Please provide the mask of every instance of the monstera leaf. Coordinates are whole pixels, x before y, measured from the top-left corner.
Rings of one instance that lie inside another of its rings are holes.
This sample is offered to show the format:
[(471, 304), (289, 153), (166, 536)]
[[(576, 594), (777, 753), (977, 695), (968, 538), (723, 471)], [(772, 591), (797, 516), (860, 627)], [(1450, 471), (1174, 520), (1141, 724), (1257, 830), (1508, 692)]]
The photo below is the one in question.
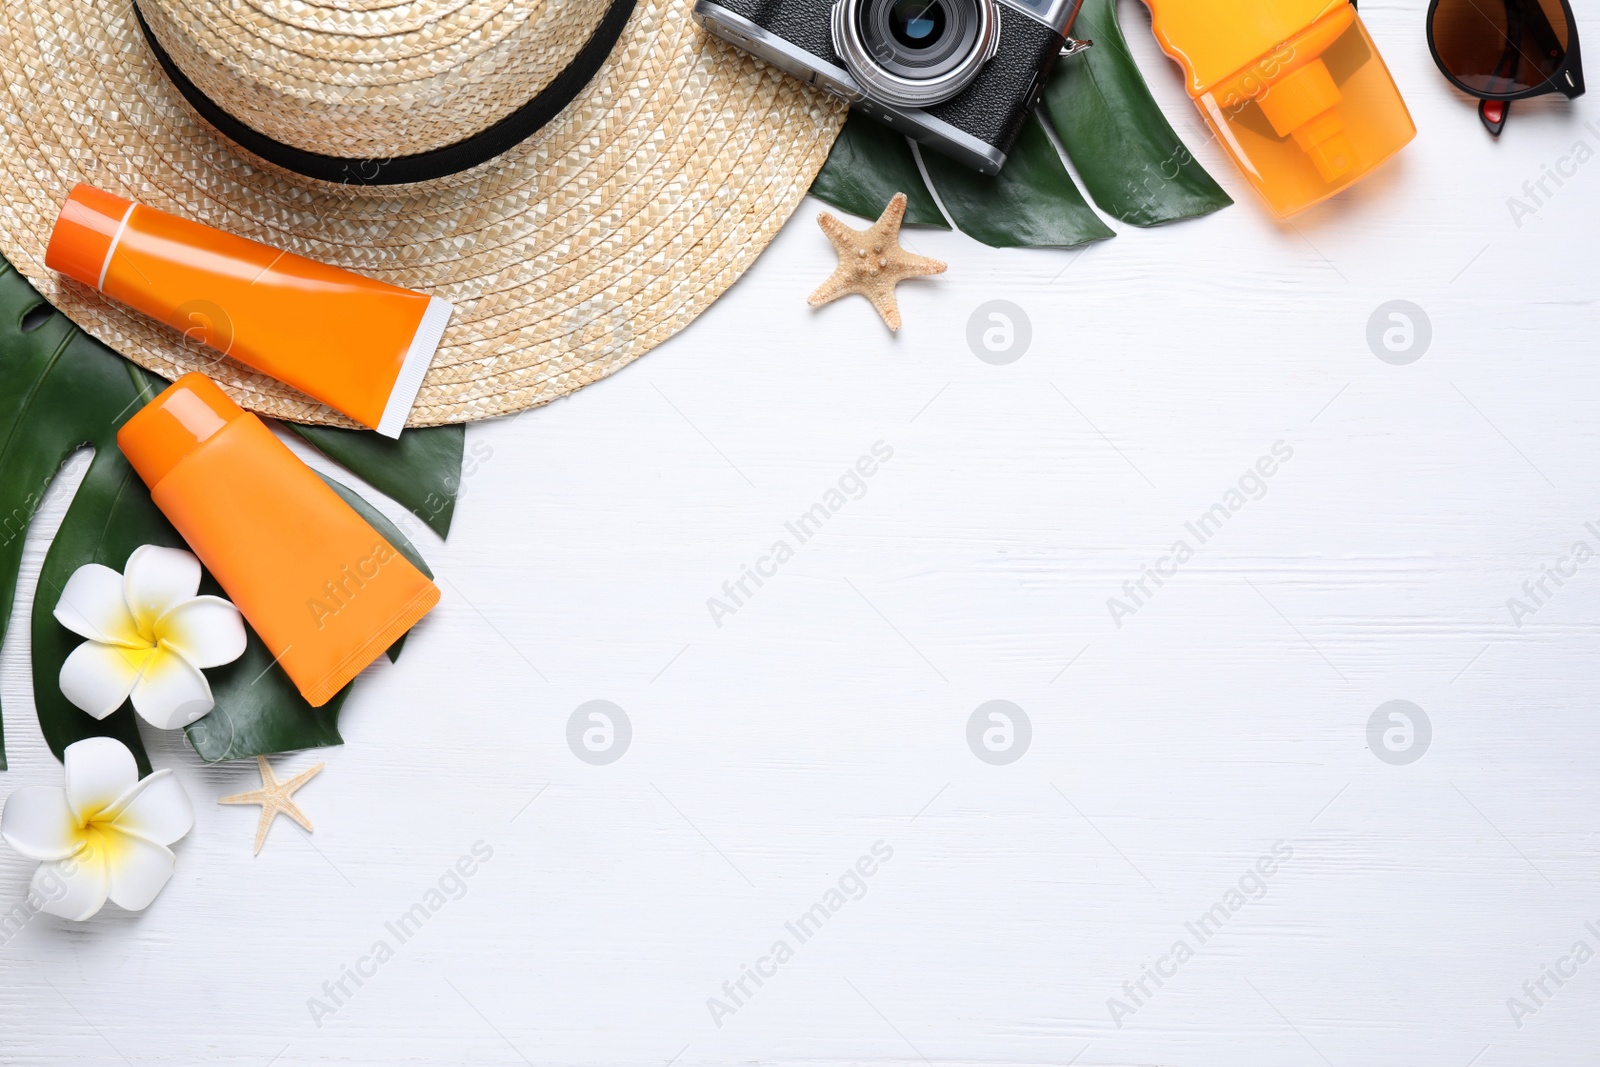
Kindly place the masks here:
[(946, 209), (963, 233), (994, 247), (1075, 246), (1115, 236), (1113, 231), (1089, 208), (1061, 161), (1040, 120), (1036, 115), (1027, 121), (1000, 174), (989, 178), (959, 164), (930, 153), (923, 158), (929, 175), (938, 188)]
[[(1233, 202), (1193, 157), (1165, 119), (1131, 57), (1117, 21), (1116, 0), (1085, 0), (1072, 33), (1095, 44), (1084, 52), (1056, 63), (1045, 92), (1041, 114), (1058, 136), (1066, 154), (1101, 209), (1132, 226), (1150, 226), (1213, 212)], [(950, 220), (963, 232), (990, 246), (1071, 246), (1115, 236), (1087, 203), (1037, 123), (1029, 122), (998, 178), (987, 179), (929, 150), (918, 149), (926, 174), (925, 182), (907, 139), (887, 127), (852, 113), (810, 192), (821, 200), (866, 219), (878, 216), (896, 191), (908, 193), (907, 221), (942, 226), (945, 220), (918, 206), (936, 194)]]
[[(110, 735), (129, 745), (145, 772), (150, 768), (129, 706), (97, 721), (66, 701), (56, 684), (61, 663), (81, 639), (56, 623), (51, 613), (67, 579), (83, 563), (97, 562), (121, 571), (131, 550), (142, 544), (183, 545), (115, 444), (115, 432), (136, 410), (166, 387), (164, 381), (116, 355), (52, 309), (11, 266), (0, 259), (0, 581), (0, 639), (8, 632), (24, 541), (30, 521), (50, 492), (62, 463), (81, 446), (93, 448), (93, 458), (42, 564), (31, 621), (33, 689), (40, 729), (58, 758), (66, 745), (88, 736)], [(340, 743), (336, 718), (349, 687), (320, 709), (309, 707), (253, 632), (244, 655), (233, 663), (207, 672), (217, 708), (187, 730), (191, 742), (204, 760), (218, 760)], [(373, 485), (410, 482), (449, 495), (449, 508), (435, 507), (430, 525), (447, 527), (460, 471), (461, 429), (406, 431), (436, 442), (387, 450), (340, 442), (323, 449)], [(407, 557), (422, 566), (415, 550), (391, 523), (353, 492), (329, 479), (330, 484)], [(402, 502), (415, 511), (428, 505), (425, 492)], [(201, 591), (221, 593), (208, 574)]]
[(898, 191), (908, 196), (904, 223), (950, 228), (922, 180), (910, 140), (852, 109), (811, 189), (811, 194), (840, 209), (863, 218), (877, 218)]
[(1213, 212), (1234, 202), (1193, 157), (1166, 120), (1135, 65), (1117, 20), (1116, 0), (1085, 0), (1074, 26), (1074, 36), (1095, 41), (1087, 52), (1058, 64), (1044, 95), (1048, 114), (1078, 172), (1097, 204), (1106, 212), (1133, 226), (1149, 226)]

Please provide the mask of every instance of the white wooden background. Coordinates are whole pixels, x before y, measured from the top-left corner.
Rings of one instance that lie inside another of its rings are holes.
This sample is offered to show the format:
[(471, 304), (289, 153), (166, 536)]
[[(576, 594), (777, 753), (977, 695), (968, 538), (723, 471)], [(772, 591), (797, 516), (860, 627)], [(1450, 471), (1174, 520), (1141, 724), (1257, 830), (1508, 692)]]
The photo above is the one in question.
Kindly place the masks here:
[[(256, 810), (213, 803), (255, 781), (252, 763), (205, 767), (175, 736), (147, 736), (157, 765), (174, 767), (199, 809), (173, 881), (148, 912), (71, 925), (43, 915), (0, 942), (0, 1061), (21, 1064), (905, 1064), (1438, 1065), (1595, 1064), (1600, 962), (1524, 993), (1581, 941), (1600, 951), (1600, 732), (1594, 692), (1600, 565), (1590, 561), (1517, 627), (1506, 602), (1600, 527), (1600, 321), (1596, 301), (1600, 163), (1586, 162), (1519, 227), (1507, 200), (1600, 132), (1595, 101), (1519, 103), (1499, 144), (1430, 65), (1420, 0), (1363, 7), (1421, 128), (1403, 157), (1355, 192), (1286, 226), (1273, 222), (1203, 131), (1137, 6), (1124, 12), (1137, 54), (1168, 114), (1239, 204), (1218, 215), (1073, 251), (993, 251), (958, 235), (918, 231), (909, 243), (951, 263), (944, 278), (901, 287), (906, 329), (892, 339), (859, 299), (812, 312), (803, 299), (834, 263), (808, 201), (752, 271), (699, 322), (636, 366), (551, 407), (470, 430), (471, 471), (449, 543), (417, 532), (445, 595), (397, 664), (372, 668), (344, 708), (344, 747), (277, 760), (290, 773), (325, 758), (328, 769), (301, 793), (314, 836), (280, 819), (260, 857), (250, 854)], [(719, 629), (705, 605), (881, 440), (893, 457)], [(1119, 629), (1106, 605), (1281, 440), (1293, 457)], [(0, 670), (12, 767), (0, 790), (60, 780), (30, 712), (24, 592)], [(493, 854), (416, 934), (337, 1005), (326, 992), (480, 840)], [(965, 340), (969, 316), (995, 298), (1026, 310), (1032, 345), (1009, 366), (980, 362)], [(1409, 366), (1380, 361), (1365, 339), (1369, 318), (1389, 300), (1414, 301), (1432, 324), (1430, 346)], [(591, 766), (568, 749), (568, 716), (597, 698), (624, 708), (633, 736), (622, 759)], [(972, 711), (997, 698), (1025, 710), (1032, 744), (1008, 766), (980, 762), (965, 739)], [(1392, 766), (1367, 747), (1368, 718), (1397, 698), (1423, 708), (1433, 733), (1422, 759)], [(806, 944), (785, 930), (880, 841), (893, 854)], [(1278, 846), (1292, 855), (1204, 946), (1187, 929)], [(782, 938), (795, 954), (736, 1007), (722, 991)], [(1199, 950), (1136, 1003), (1125, 990), (1183, 939)], [(0, 853), (0, 905), (21, 901), (32, 865)], [(33, 530), (22, 583), (30, 590), (61, 498)], [(708, 997), (737, 1008), (714, 1021)]]

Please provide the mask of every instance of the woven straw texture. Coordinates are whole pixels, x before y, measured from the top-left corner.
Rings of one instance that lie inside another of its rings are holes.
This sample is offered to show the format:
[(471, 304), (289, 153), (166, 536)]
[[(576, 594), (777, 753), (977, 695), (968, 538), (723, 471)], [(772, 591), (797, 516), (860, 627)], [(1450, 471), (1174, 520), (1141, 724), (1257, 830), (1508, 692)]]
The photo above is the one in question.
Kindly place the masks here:
[[(42, 257), (56, 213), (74, 182), (85, 181), (166, 211), (449, 300), (457, 307), (408, 424), (435, 425), (507, 414), (556, 399), (621, 368), (689, 323), (749, 266), (802, 199), (844, 121), (844, 106), (703, 35), (690, 17), (691, 0), (641, 0), (605, 66), (572, 104), (528, 141), (473, 170), (434, 182), (387, 188), (334, 187), (280, 171), (233, 146), (195, 116), (152, 59), (128, 0), (9, 0), (0, 10), (0, 212), (0, 250), (58, 309), (121, 353), (167, 378), (202, 369), (246, 408), (296, 421), (352, 426), (348, 420), (280, 383), (183, 341), (181, 335), (46, 269)], [(416, 29), (402, 17), (429, 5), (364, 0), (195, 4), (164, 0), (164, 10), (273, 11), (284, 34), (320, 24), (356, 42), (359, 27), (382, 24), (403, 44)], [(215, 98), (230, 104), (266, 86), (292, 101), (306, 78), (262, 74)], [(516, 4), (459, 0), (430, 6), (501, 19)], [(406, 100), (407, 87), (369, 72), (368, 99)], [(289, 55), (263, 37), (231, 54)], [(423, 49), (408, 57), (424, 80), (440, 78)], [(440, 112), (422, 108), (421, 144)], [(536, 4), (525, 19), (565, 22)], [(537, 92), (538, 64), (518, 75)], [(302, 72), (338, 62), (306, 59)], [(483, 117), (465, 115), (462, 137)], [(444, 77), (460, 100), (472, 97)], [(469, 34), (440, 48), (464, 47)]]
[(214, 0), (142, 0), (141, 8), (154, 33), (177, 64), (206, 95), (244, 123), (278, 141), (321, 154), (369, 159), (403, 156), (447, 146), (492, 125), (538, 94), (574, 58), (604, 14), (609, 0), (545, 0), (541, 2), (419, 0), (368, 10), (288, 0), (260, 0), (255, 4)]

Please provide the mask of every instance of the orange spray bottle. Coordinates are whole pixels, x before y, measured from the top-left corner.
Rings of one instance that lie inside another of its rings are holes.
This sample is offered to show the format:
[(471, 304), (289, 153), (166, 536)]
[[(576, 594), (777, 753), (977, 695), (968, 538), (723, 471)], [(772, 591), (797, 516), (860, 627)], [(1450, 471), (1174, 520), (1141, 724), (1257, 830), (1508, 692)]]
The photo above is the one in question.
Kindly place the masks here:
[(233, 601), (310, 704), (322, 706), (439, 602), (438, 589), (266, 428), (259, 418), (242, 410), (203, 374), (186, 374), (130, 418), (118, 433), (118, 444), (157, 505)]
[(1346, 0), (1146, 0), (1160, 46), (1184, 68), (1189, 92), (1226, 150), (1276, 213), (1286, 218), (1343, 190), (1375, 170), (1414, 137), (1416, 129), (1397, 87), (1354, 7)]

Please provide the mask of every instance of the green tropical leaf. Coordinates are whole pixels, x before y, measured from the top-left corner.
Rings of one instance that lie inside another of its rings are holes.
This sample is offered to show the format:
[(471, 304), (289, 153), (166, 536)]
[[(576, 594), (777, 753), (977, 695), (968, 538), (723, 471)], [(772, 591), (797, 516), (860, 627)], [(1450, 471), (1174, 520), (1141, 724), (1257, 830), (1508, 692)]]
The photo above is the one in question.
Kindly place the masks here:
[(395, 440), (372, 431), (283, 423), (285, 428), (411, 511), (443, 539), (448, 535), (461, 482), (465, 432), (465, 424), (407, 429)]
[[(60, 589), (52, 595), (50, 582), (64, 582), (59, 563), (69, 552), (79, 557), (72, 566), (100, 559), (102, 552), (114, 553), (122, 533), (138, 542), (172, 544), (172, 534), (114, 445), (114, 428), (162, 387), (160, 380), (110, 353), (53, 310), (9, 264), (0, 259), (0, 514), (5, 536), (0, 545), (0, 638), (9, 631), (26, 531), (66, 459), (84, 445), (97, 449), (79, 497), (68, 510), (61, 536), (46, 559), (35, 601), (53, 608)], [(105, 733), (128, 742), (143, 766), (148, 766), (131, 720), (115, 715), (100, 723), (67, 704), (71, 716), (40, 715), (46, 739), (58, 755), (65, 739)], [(43, 635), (34, 625), (34, 658), (59, 634)], [(53, 671), (35, 693), (50, 689), (63, 704)], [(66, 632), (51, 619), (52, 631)]]
[(1114, 233), (1089, 207), (1066, 170), (1038, 115), (1028, 119), (999, 176), (989, 177), (929, 151), (922, 160), (946, 210), (961, 231), (994, 247), (1073, 246), (1113, 237)]
[(835, 207), (867, 220), (879, 217), (897, 191), (907, 195), (906, 223), (950, 228), (924, 183), (908, 140), (896, 131), (855, 111), (850, 112), (825, 164), (813, 182), (810, 193)]
[[(46, 742), (58, 759), (68, 745), (90, 736), (111, 735), (131, 748), (143, 774), (150, 770), (131, 706), (125, 705), (104, 720), (96, 720), (66, 700), (57, 681), (63, 661), (85, 639), (62, 626), (52, 614), (70, 575), (85, 563), (101, 563), (120, 572), (133, 550), (144, 543), (183, 548), (183, 542), (151, 500), (149, 492), (113, 442), (114, 427), (124, 420), (113, 412), (104, 429), (89, 441), (97, 451), (45, 557), (35, 591), (31, 624), (33, 691), (36, 714)], [(94, 391), (98, 401), (124, 401), (130, 415), (165, 385), (129, 362), (118, 370), (123, 381), (108, 381), (104, 389)], [(67, 382), (89, 362), (104, 362), (80, 333), (67, 342), (67, 353), (40, 384), (42, 391)], [(17, 426), (24, 432), (63, 412), (53, 404), (34, 407), (29, 420)], [(78, 392), (91, 392), (80, 388), (63, 391), (62, 399), (73, 400)]]
[(1074, 25), (1073, 36), (1095, 43), (1083, 53), (1057, 63), (1044, 95), (1049, 117), (1087, 190), (1101, 209), (1128, 224), (1142, 227), (1208, 214), (1234, 202), (1194, 158), (1166, 120), (1134, 62), (1118, 22), (1116, 0), (1085, 0)]
[[(1072, 33), (1096, 43), (1084, 53), (1056, 62), (1044, 94), (1049, 120), (1079, 176), (1100, 208), (1133, 226), (1147, 226), (1207, 214), (1233, 202), (1194, 158), (1162, 114), (1130, 54), (1116, 17), (1116, 0), (1085, 0)], [(999, 247), (1072, 245), (1115, 236), (1096, 216), (1048, 143), (1029, 121), (998, 179), (986, 179), (932, 151), (919, 152), (929, 180), (924, 181), (904, 137), (853, 112), (810, 192), (845, 211), (874, 219), (897, 190), (908, 194), (908, 220), (939, 226), (939, 204), (957, 228), (984, 243)]]
[[(121, 571), (133, 549), (143, 544), (185, 547), (115, 445), (115, 432), (129, 416), (166, 386), (165, 382), (120, 357), (53, 310), (11, 266), (0, 259), (0, 640), (8, 633), (26, 531), (67, 458), (80, 447), (94, 449), (93, 457), (42, 564), (31, 620), (33, 689), (40, 729), (58, 759), (66, 746), (89, 735), (112, 735), (130, 747), (144, 772), (150, 768), (132, 708), (126, 705), (103, 720), (94, 720), (64, 699), (57, 681), (61, 664), (82, 639), (56, 623), (52, 613), (67, 578), (81, 565), (95, 561)], [(348, 687), (320, 709), (310, 707), (249, 628), (246, 653), (232, 664), (206, 671), (217, 703), (214, 711), (188, 729), (189, 740), (206, 760), (228, 759), (340, 743), (336, 720)], [(415, 549), (387, 519), (345, 486), (326, 480), (418, 568), (428, 571)], [(450, 434), (439, 434), (430, 449), (448, 452)], [(208, 573), (201, 591), (223, 595)], [(435, 454), (425, 463), (435, 470), (443, 461)]]

